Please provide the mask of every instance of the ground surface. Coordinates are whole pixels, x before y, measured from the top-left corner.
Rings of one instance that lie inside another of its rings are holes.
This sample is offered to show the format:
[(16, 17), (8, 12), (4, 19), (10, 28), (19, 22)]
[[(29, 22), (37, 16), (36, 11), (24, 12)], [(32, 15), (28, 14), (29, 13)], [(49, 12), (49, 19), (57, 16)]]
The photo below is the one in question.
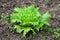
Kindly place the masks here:
[[(21, 7), (28, 6), (32, 4), (33, 4), (37, 7), (39, 7), (41, 12), (43, 13), (47, 11), (51, 12), (49, 13), (53, 15), (53, 14), (57, 14), (56, 15), (55, 19), (51, 19), (51, 21), (50, 21), (52, 25), (51, 27), (54, 28), (58, 27), (59, 29), (60, 27), (60, 0), (48, 0), (50, 1), (46, 0), (48, 1), (40, 0), (0, 0), (0, 16), (4, 15), (4, 14), (8, 15), (12, 13), (15, 6), (16, 7)], [(13, 32), (10, 32), (8, 28), (10, 25), (10, 23), (5, 23), (5, 21), (1, 19), (0, 20), (0, 40), (56, 40), (60, 40), (60, 39), (53, 38), (51, 34), (50, 34), (46, 36), (42, 35), (45, 33), (43, 32), (41, 32), (37, 33), (37, 35), (33, 37), (31, 38), (33, 39), (28, 38), (30, 37), (26, 38), (24, 38), (23, 39), (22, 34), (18, 34)]]

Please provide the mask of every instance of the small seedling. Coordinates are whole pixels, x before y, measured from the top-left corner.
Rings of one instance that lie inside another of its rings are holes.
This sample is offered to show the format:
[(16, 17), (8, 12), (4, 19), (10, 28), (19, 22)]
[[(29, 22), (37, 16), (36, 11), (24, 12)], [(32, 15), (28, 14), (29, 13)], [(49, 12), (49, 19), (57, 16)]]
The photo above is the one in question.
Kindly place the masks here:
[(4, 14), (4, 15), (1, 16), (1, 17), (4, 21), (8, 22), (8, 16)]
[(52, 35), (56, 38), (60, 38), (60, 28), (57, 28), (53, 30), (54, 35)]
[[(27, 7), (21, 8), (18, 7), (14, 8), (14, 12), (12, 13), (10, 19), (12, 24), (13, 23), (18, 23), (20, 24), (14, 24), (14, 30), (15, 28), (16, 32), (21, 33), (23, 32), (23, 37), (26, 37), (27, 33), (31, 31), (32, 31), (32, 34), (35, 35), (37, 33), (34, 31), (38, 31), (37, 32), (41, 29), (39, 28), (46, 27), (43, 25), (48, 25), (49, 27), (50, 23), (49, 25), (49, 20), (51, 16), (48, 11), (47, 13), (46, 11), (46, 13), (42, 15), (39, 11), (39, 8), (37, 8), (33, 5)], [(19, 22), (20, 22), (21, 23), (19, 23)]]
[(53, 14), (52, 18), (55, 18), (56, 16), (56, 14)]

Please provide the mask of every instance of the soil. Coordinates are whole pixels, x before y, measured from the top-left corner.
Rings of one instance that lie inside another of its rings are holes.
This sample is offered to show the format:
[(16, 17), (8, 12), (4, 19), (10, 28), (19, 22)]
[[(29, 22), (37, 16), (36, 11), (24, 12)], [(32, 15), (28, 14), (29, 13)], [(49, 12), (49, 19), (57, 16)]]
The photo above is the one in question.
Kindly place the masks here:
[[(39, 11), (43, 13), (46, 13), (44, 12), (49, 11), (52, 16), (55, 14), (56, 15), (54, 19), (51, 19), (50, 23), (51, 21), (51, 27), (54, 28), (60, 28), (60, 0), (46, 0), (48, 1), (42, 0), (0, 0), (0, 16), (6, 15), (10, 16), (9, 15), (13, 12), (14, 7), (21, 7), (28, 6), (32, 4), (36, 5), (35, 6), (40, 8), (40, 10)], [(37, 33), (36, 36), (35, 36), (31, 38), (30, 37), (24, 38), (23, 39), (22, 34), (14, 33), (16, 32), (11, 32), (8, 28), (10, 25), (11, 27), (10, 23), (11, 22), (7, 23), (2, 19), (1, 20), (1, 16), (0, 18), (0, 40), (60, 40), (60, 37), (59, 39), (55, 38), (50, 34), (47, 34), (47, 36), (44, 36), (44, 32), (42, 31)]]

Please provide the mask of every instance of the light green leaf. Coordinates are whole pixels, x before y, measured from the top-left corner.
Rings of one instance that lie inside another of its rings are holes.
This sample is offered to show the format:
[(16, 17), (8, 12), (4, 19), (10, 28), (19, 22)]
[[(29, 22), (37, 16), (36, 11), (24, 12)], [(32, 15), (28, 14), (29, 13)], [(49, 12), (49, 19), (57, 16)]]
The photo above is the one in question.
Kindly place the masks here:
[(46, 12), (46, 13), (42, 15), (42, 21), (48, 21), (50, 19), (51, 15), (50, 16), (49, 12)]
[(15, 25), (14, 30), (15, 28), (17, 32), (20, 33), (23, 31), (22, 27), (17, 25)]

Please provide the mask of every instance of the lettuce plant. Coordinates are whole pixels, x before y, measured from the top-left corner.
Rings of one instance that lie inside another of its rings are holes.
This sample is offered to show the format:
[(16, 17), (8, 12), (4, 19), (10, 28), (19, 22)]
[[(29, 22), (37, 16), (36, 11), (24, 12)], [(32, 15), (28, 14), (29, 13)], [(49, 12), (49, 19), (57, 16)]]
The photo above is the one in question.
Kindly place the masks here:
[(50, 23), (49, 25), (49, 20), (51, 16), (48, 11), (47, 13), (46, 11), (46, 13), (42, 15), (39, 11), (39, 8), (37, 8), (33, 5), (27, 7), (21, 8), (18, 7), (14, 8), (14, 12), (11, 14), (11, 18), (9, 19), (11, 19), (11, 23), (18, 23), (20, 24), (15, 25), (17, 24), (14, 24), (14, 30), (15, 28), (16, 32), (20, 33), (23, 32), (23, 37), (26, 37), (26, 34), (31, 31), (32, 31), (32, 34), (35, 35), (36, 34), (35, 30), (38, 31), (40, 31), (38, 30), (44, 26), (44, 25), (48, 25), (49, 27)]

